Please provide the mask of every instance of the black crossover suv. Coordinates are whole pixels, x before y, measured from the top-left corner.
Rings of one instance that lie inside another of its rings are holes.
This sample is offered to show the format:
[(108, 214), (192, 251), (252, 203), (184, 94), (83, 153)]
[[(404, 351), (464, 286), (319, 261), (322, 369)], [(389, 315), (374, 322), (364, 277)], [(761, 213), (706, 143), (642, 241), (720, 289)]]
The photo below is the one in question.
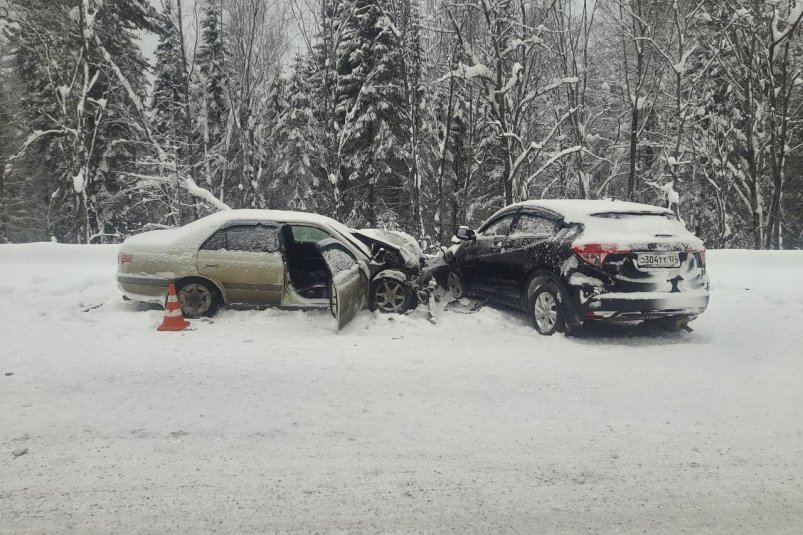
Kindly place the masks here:
[(489, 218), (476, 232), (465, 226), (458, 229), (451, 248), (444, 252), (444, 263), (433, 271), (456, 299), (468, 294), (523, 310), (530, 314), (537, 332), (547, 335), (576, 327), (590, 320), (615, 321), (651, 321), (669, 330), (680, 329), (706, 309), (709, 299), (704, 247), (701, 241), (687, 230), (670, 210), (649, 205), (609, 200), (543, 200), (523, 202), (506, 207)]

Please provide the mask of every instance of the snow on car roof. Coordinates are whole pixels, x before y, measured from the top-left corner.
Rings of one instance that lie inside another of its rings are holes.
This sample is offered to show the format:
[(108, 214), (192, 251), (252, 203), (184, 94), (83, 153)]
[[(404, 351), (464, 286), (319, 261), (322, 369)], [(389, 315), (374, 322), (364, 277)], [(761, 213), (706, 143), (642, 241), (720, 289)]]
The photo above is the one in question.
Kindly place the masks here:
[(208, 233), (219, 228), (226, 223), (244, 221), (261, 221), (296, 224), (312, 224), (330, 228), (337, 232), (365, 254), (370, 256), (370, 250), (358, 240), (350, 238), (350, 229), (343, 224), (331, 218), (318, 214), (303, 212), (279, 210), (255, 209), (235, 209), (216, 212), (177, 228), (146, 232), (130, 237), (126, 241), (126, 245), (157, 245), (169, 242), (176, 244), (185, 244), (189, 248), (196, 248), (200, 245), (199, 241), (208, 238)]
[[(526, 201), (510, 206), (542, 208), (562, 215), (567, 223), (583, 224), (584, 228), (582, 235), (574, 243), (597, 243), (602, 242), (627, 246), (632, 243), (649, 242), (664, 242), (673, 243), (680, 240), (684, 243), (702, 246), (702, 241), (687, 230), (682, 221), (675, 217), (675, 213), (666, 208), (645, 204), (614, 200), (594, 200), (551, 199)], [(593, 217), (603, 214), (635, 214), (639, 216), (635, 218), (601, 217)]]
[(591, 216), (602, 213), (639, 213), (662, 214), (672, 214), (671, 210), (656, 206), (612, 199), (604, 200), (569, 199), (546, 199), (542, 200), (531, 200), (521, 202), (511, 206), (544, 208), (564, 216), (567, 222), (583, 223)]
[(341, 227), (342, 224), (331, 218), (319, 214), (303, 212), (284, 210), (252, 209), (235, 209), (220, 211), (212, 214), (203, 219), (212, 222), (218, 222), (222, 223), (230, 221), (251, 220), (269, 221), (299, 223), (314, 223)]

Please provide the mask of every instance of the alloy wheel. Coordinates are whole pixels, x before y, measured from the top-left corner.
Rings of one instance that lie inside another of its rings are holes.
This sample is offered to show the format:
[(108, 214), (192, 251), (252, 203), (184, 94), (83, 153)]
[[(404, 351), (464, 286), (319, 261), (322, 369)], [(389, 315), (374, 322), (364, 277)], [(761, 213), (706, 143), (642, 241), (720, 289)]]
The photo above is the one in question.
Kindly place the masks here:
[(557, 322), (558, 312), (557, 307), (557, 303), (553, 295), (547, 291), (543, 291), (535, 298), (534, 309), (534, 317), (537, 326), (542, 333), (549, 333), (554, 329)]
[(200, 317), (207, 313), (212, 306), (213, 302), (213, 296), (210, 290), (202, 284), (196, 283), (191, 283), (182, 287), (179, 291), (177, 296), (182, 309), (182, 313), (186, 316), (195, 318)]
[(391, 313), (399, 313), (405, 311), (405, 304), (408, 299), (408, 293), (405, 287), (398, 281), (390, 279), (384, 279), (377, 287), (375, 293), (375, 300), (376, 308), (382, 312)]

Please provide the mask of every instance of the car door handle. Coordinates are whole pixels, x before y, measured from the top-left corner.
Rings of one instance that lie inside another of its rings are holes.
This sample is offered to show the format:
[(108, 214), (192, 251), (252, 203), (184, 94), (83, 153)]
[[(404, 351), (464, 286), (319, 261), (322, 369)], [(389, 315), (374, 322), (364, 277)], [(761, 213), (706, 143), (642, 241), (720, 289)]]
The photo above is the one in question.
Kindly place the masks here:
[(219, 264), (207, 264), (209, 263), (205, 264), (205, 267), (210, 267), (215, 268), (219, 267)]

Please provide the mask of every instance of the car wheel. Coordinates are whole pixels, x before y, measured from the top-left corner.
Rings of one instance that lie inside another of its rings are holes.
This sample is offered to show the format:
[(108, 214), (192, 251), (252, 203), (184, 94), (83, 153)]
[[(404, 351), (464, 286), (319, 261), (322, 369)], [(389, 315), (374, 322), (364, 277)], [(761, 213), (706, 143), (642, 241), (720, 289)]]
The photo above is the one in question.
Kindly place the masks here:
[(530, 300), (530, 310), (535, 328), (540, 334), (549, 336), (557, 332), (563, 331), (565, 327), (565, 315), (559, 289), (551, 282), (540, 285), (534, 292)]
[(453, 299), (462, 299), (465, 295), (465, 289), (462, 277), (459, 271), (454, 270), (450, 270), (447, 277), (447, 289)]
[(177, 293), (178, 300), (181, 306), (182, 313), (185, 317), (192, 318), (196, 318), (213, 316), (217, 311), (220, 304), (220, 300), (217, 290), (210, 283), (197, 280), (189, 280), (180, 283)]
[(412, 290), (406, 282), (391, 278), (381, 278), (373, 282), (371, 287), (370, 298), (371, 309), (386, 313), (401, 313), (405, 312), (411, 308), (413, 295)]

